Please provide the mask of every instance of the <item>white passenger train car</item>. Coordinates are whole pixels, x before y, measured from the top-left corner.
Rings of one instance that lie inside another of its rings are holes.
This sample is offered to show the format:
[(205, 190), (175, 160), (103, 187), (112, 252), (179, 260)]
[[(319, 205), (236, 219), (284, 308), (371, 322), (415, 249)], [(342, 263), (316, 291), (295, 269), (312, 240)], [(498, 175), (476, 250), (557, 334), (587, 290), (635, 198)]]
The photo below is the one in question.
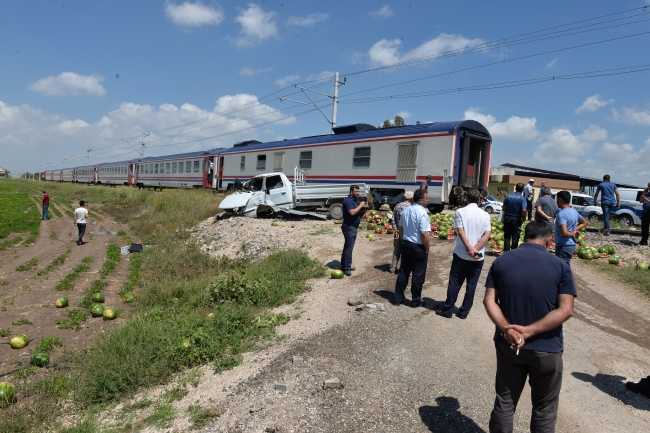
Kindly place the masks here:
[(212, 149), (212, 150), (192, 152), (187, 153), (146, 158), (130, 162), (135, 177), (130, 182), (142, 188), (211, 188), (212, 178), (213, 159), (222, 149)]
[(440, 211), (445, 203), (452, 203), (463, 195), (463, 191), (470, 187), (486, 190), (488, 185), (491, 144), (491, 137), (487, 129), (477, 121), (464, 121), (432, 123), (380, 129), (370, 125), (360, 124), (334, 128), (333, 134), (267, 143), (252, 142), (242, 143), (222, 152), (215, 159), (217, 176), (215, 182), (220, 184), (219, 189), (229, 189), (238, 178), (242, 182), (258, 174), (271, 171), (282, 172), (292, 179), (295, 166), (307, 171), (307, 182), (334, 183), (364, 183), (369, 185), (375, 204), (386, 203), (393, 205), (403, 200), (403, 192), (416, 190), (428, 174), (433, 177), (428, 187), (430, 206)]

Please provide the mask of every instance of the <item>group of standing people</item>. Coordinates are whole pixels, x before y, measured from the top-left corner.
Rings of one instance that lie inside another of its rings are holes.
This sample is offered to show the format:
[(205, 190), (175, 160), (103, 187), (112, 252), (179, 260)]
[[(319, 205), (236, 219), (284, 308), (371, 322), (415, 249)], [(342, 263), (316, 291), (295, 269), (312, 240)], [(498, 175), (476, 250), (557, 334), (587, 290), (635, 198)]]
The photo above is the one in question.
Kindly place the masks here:
[[(494, 338), (497, 361), (496, 382), (496, 396), (490, 420), (490, 432), (512, 432), (514, 413), (527, 379), (530, 383), (533, 408), (531, 426), (532, 432), (551, 432), (555, 429), (563, 369), (562, 360), (564, 346), (561, 324), (573, 315), (573, 300), (577, 294), (570, 267), (567, 262), (548, 254), (547, 249), (553, 240), (553, 227), (548, 220), (556, 215), (549, 209), (545, 219), (540, 212), (539, 218), (525, 226), (524, 246), (496, 259), (489, 270), (484, 301), (485, 308), (496, 329)], [(472, 308), (477, 284), (483, 268), (485, 246), (491, 234), (490, 216), (480, 208), (481, 196), (479, 190), (471, 189), (466, 194), (466, 206), (457, 210), (454, 225), (458, 233), (450, 270), (445, 304), (435, 313), (451, 320), (454, 310), (459, 318), (466, 319)], [(398, 306), (406, 302), (405, 291), (411, 277), (411, 308), (426, 306), (422, 294), (429, 256), (431, 227), (427, 211), (428, 191), (422, 188), (404, 194), (404, 200), (394, 208), (393, 223), (396, 230), (393, 254), (390, 271), (396, 274), (394, 305)], [(344, 205), (344, 220), (342, 226), (345, 242), (341, 261), (344, 272), (350, 276), (352, 252), (364, 202), (357, 204), (358, 188), (353, 186)], [(527, 200), (522, 194), (524, 187), (518, 185), (519, 197), (515, 215), (523, 220), (526, 216)], [(463, 284), (467, 284), (462, 306), (456, 310), (455, 304)], [(537, 263), (522, 272), (521, 263)], [(580, 230), (577, 225), (567, 227), (567, 232)], [(542, 200), (539, 205), (549, 207), (548, 200)]]
[[(78, 231), (78, 236), (76, 242), (77, 245), (83, 245), (83, 237), (85, 233), (88, 215), (88, 211), (85, 207), (85, 203), (82, 199), (79, 203), (79, 207), (74, 210), (73, 217), (73, 225)], [(41, 197), (42, 201), (42, 220), (50, 220), (49, 214), (50, 195), (44, 190)]]

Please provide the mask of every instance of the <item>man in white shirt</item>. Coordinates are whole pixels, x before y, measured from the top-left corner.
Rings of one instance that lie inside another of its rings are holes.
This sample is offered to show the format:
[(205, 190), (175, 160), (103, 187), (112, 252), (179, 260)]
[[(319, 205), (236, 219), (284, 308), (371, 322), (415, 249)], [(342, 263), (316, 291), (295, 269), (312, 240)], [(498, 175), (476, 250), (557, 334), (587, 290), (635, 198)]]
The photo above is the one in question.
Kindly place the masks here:
[(466, 293), (462, 305), (458, 311), (457, 316), (465, 320), (472, 307), (476, 288), (484, 262), (484, 248), (491, 233), (490, 216), (479, 207), (480, 195), (478, 189), (470, 189), (467, 193), (466, 206), (456, 211), (454, 225), (458, 232), (458, 236), (451, 266), (448, 285), (447, 298), (444, 306), (437, 314), (446, 318), (451, 318), (462, 284), (466, 281)]
[(424, 189), (419, 189), (414, 192), (412, 205), (404, 209), (399, 219), (399, 237), (402, 241), (401, 246), (401, 263), (395, 287), (395, 305), (399, 305), (405, 301), (404, 293), (411, 273), (413, 272), (411, 290), (412, 298), (411, 307), (423, 306), (421, 295), (422, 287), (425, 279), (429, 250), (429, 241), (430, 223), (426, 208), (428, 204), (428, 194)]
[(524, 196), (527, 201), (527, 218), (529, 222), (532, 221), (532, 215), (534, 196), (534, 190), (533, 186), (535, 181), (531, 178), (528, 183), (524, 188)]
[(77, 241), (77, 245), (82, 245), (83, 243), (82, 239), (85, 233), (86, 225), (87, 224), (88, 210), (84, 207), (85, 203), (83, 200), (79, 202), (79, 208), (75, 209), (74, 214), (74, 226), (78, 228), (78, 233), (79, 233)]

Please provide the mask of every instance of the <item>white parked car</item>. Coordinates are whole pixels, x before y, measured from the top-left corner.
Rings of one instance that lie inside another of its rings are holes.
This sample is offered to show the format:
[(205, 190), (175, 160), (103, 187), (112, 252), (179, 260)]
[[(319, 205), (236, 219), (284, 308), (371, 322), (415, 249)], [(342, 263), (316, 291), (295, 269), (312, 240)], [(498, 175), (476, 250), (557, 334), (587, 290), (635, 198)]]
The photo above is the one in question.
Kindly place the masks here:
[(488, 195), (487, 199), (484, 199), (482, 206), (482, 207), (488, 214), (499, 213), (501, 212), (503, 203), (492, 196)]

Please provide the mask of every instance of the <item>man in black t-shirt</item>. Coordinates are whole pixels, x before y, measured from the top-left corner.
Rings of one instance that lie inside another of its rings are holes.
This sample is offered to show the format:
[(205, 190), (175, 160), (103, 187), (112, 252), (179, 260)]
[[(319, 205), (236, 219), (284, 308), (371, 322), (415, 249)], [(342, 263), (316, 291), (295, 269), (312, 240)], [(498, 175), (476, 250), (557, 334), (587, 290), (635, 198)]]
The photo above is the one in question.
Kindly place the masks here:
[[(519, 248), (500, 257), (493, 262), (487, 277), (484, 303), (487, 313), (497, 327), (494, 338), (497, 356), (496, 397), (489, 425), (491, 432), (512, 432), (514, 412), (528, 376), (531, 389), (531, 398), (533, 407), (530, 428), (532, 432), (554, 432), (557, 415), (563, 368), (562, 356), (564, 348), (562, 324), (572, 316), (574, 301), (577, 294), (571, 270), (566, 262), (546, 251), (553, 238), (552, 226), (543, 221), (533, 221), (525, 227), (525, 243)], [(534, 267), (528, 267), (525, 272), (521, 270), (521, 263), (536, 263)]]

